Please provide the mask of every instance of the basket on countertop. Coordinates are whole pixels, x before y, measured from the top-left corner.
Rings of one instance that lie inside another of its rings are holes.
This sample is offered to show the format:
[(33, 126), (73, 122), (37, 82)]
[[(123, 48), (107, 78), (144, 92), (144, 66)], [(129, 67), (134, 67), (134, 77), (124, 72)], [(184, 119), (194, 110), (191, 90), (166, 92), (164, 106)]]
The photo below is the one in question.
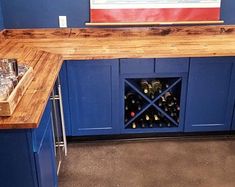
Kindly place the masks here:
[(32, 80), (34, 76), (32, 68), (27, 66), (18, 64), (17, 60), (15, 59), (0, 59), (0, 116), (11, 116), (15, 109), (17, 105), (20, 101)]

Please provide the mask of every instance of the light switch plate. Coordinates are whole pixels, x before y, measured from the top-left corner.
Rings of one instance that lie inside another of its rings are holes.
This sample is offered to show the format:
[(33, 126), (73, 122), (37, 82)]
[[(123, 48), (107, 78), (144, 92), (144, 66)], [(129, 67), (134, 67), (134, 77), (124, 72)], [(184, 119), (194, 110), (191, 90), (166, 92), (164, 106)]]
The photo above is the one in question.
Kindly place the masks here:
[(67, 26), (67, 16), (59, 16), (59, 27), (62, 28), (66, 28)]

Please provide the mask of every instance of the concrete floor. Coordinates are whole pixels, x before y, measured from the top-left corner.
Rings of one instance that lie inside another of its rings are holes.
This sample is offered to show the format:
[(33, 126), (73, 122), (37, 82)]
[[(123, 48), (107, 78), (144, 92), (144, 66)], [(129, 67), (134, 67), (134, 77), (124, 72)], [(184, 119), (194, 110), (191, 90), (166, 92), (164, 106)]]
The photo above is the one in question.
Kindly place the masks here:
[(59, 187), (235, 187), (235, 139), (215, 139), (211, 140), (189, 139), (142, 140), (127, 142), (126, 141), (112, 142), (69, 143), (69, 155), (63, 162), (59, 178)]

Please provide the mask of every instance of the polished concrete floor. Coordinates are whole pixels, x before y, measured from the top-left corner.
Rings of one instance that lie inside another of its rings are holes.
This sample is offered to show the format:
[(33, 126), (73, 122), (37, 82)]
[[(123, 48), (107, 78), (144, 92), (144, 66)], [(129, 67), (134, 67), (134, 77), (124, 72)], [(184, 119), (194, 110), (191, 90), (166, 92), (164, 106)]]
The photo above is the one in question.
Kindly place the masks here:
[(235, 139), (228, 138), (212, 139), (190, 139), (161, 139), (149, 140), (127, 141), (111, 141), (101, 142), (79, 143), (74, 142), (69, 144), (69, 155), (63, 162), (59, 178), (59, 187), (235, 187)]

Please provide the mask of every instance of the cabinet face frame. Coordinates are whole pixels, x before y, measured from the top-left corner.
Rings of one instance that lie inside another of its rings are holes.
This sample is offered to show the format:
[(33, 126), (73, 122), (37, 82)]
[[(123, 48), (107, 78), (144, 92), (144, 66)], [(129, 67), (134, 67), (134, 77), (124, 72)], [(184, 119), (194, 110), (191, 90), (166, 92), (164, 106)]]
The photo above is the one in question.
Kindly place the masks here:
[[(120, 76), (120, 115), (121, 133), (157, 133), (157, 132), (161, 133), (179, 132), (183, 132), (184, 126), (185, 103), (186, 99), (186, 92), (187, 78), (187, 74), (185, 73), (156, 73), (154, 74), (125, 74)], [(125, 80), (128, 79), (136, 79), (147, 78), (181, 78), (181, 84), (180, 103), (180, 118), (179, 125), (178, 127), (164, 128), (143, 128), (135, 129), (126, 129), (124, 124), (125, 124), (124, 120), (125, 112), (124, 108), (125, 108), (124, 100), (125, 92)]]

